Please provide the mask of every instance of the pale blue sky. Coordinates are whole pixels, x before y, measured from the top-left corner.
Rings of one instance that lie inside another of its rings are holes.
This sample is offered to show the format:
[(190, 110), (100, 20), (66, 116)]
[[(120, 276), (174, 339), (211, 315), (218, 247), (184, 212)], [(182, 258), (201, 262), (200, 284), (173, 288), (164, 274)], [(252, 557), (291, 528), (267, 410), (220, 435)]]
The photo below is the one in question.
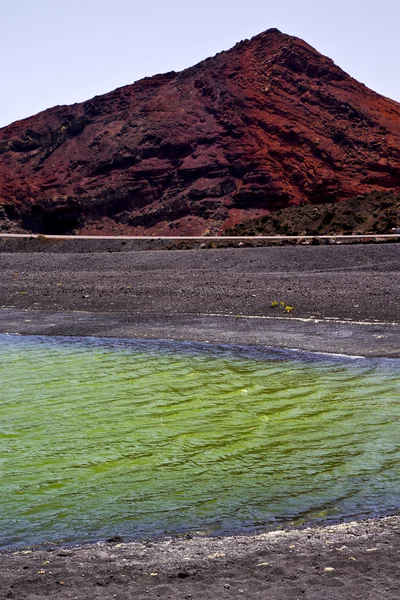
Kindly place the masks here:
[(82, 101), (132, 82), (142, 77), (172, 70), (180, 70), (271, 27), (276, 27), (286, 33), (300, 37), (331, 58), (347, 72), (378, 92), (400, 101), (399, 45), (400, 1), (395, 0), (204, 0), (195, 2), (188, 0), (143, 0), (0, 0), (0, 126), (36, 113), (51, 106)]

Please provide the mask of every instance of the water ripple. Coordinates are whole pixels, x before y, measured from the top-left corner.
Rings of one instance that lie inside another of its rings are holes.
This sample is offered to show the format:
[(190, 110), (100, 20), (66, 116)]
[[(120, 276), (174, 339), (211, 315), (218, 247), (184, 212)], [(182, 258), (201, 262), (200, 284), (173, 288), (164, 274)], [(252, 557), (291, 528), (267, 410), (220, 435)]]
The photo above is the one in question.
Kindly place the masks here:
[(400, 500), (400, 473), (399, 418), (400, 379), (399, 360), (372, 360), (322, 356), (287, 351), (166, 342), (57, 338), (0, 336), (0, 546), (64, 539), (68, 541), (105, 538), (117, 533), (131, 537), (192, 530), (223, 532), (286, 522), (296, 523), (397, 512)]

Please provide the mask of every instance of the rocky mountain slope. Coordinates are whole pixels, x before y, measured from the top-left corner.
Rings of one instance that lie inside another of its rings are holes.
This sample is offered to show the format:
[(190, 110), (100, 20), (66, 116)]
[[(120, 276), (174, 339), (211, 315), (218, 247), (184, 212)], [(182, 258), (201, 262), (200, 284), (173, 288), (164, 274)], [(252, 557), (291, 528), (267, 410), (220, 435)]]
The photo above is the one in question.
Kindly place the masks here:
[(0, 129), (0, 205), (6, 227), (19, 226), (27, 230), (50, 233), (68, 232), (154, 234), (165, 235), (221, 233), (238, 224), (294, 205), (331, 203), (374, 191), (400, 191), (400, 104), (376, 94), (346, 74), (330, 60), (301, 40), (272, 29), (184, 71), (151, 77), (80, 104), (57, 107)]

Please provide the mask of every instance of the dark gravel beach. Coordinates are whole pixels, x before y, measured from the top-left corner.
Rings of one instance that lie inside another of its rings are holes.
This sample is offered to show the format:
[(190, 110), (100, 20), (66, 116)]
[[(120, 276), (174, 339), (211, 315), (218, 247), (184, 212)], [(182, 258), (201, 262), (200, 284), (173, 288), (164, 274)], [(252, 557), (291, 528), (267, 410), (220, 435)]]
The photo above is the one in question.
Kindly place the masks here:
[(175, 251), (123, 251), (124, 246), (119, 246), (120, 251), (86, 252), (84, 243), (80, 241), (79, 252), (53, 252), (50, 245), (47, 252), (0, 252), (0, 306), (21, 309), (41, 309), (62, 311), (115, 312), (144, 315), (218, 314), (275, 316), (283, 314), (270, 306), (274, 300), (294, 307), (289, 316), (327, 318), (389, 322), (400, 322), (399, 300), (400, 292), (400, 244), (311, 247), (251, 248)]
[[(74, 252), (30, 251), (0, 252), (0, 329), (1, 333), (157, 337), (229, 343), (276, 345), (313, 350), (384, 356), (400, 356), (400, 308), (399, 244), (336, 246), (140, 251), (120, 245), (118, 251), (92, 251), (80, 243)], [(187, 538), (127, 544), (119, 540), (78, 548), (27, 549), (2, 554), (0, 565), (0, 598), (39, 600), (43, 598), (78, 599), (184, 598), (197, 599), (231, 598), (312, 599), (396, 599), (400, 598), (399, 569), (400, 544), (399, 517), (308, 530), (226, 538)], [(274, 300), (295, 307), (290, 311), (270, 305)]]

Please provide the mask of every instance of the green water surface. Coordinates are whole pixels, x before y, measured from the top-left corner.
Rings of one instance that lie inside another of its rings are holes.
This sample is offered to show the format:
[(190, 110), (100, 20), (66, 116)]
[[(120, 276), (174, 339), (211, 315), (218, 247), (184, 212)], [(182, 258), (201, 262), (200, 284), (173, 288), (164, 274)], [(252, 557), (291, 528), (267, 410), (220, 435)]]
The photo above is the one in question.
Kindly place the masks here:
[(108, 340), (0, 336), (0, 546), (12, 546), (54, 540), (77, 541), (98, 539), (118, 534), (129, 538), (187, 531), (225, 532), (257, 527), (273, 527), (283, 523), (356, 517), (397, 512), (400, 502), (400, 438), (399, 433), (400, 399), (400, 372), (398, 360), (374, 360), (327, 357), (291, 352), (267, 351), (186, 344)]

